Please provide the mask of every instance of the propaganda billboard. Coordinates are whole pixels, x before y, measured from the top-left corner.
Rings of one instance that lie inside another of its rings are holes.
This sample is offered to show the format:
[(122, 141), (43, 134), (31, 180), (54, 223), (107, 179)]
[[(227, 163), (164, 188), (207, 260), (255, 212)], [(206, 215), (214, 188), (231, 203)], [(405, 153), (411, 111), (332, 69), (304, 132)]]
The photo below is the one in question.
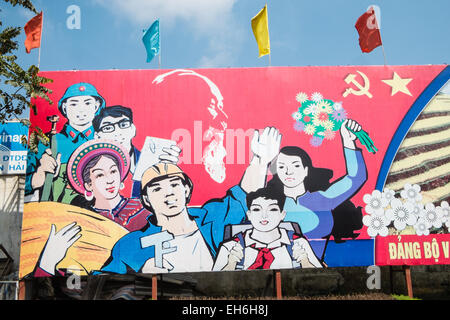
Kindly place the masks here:
[[(37, 99), (38, 113), (29, 117), (33, 126), (41, 128), (49, 137), (33, 145), (28, 155), (21, 247), (20, 277), (77, 274), (117, 273), (121, 274), (273, 269), (316, 268), (400, 264), (411, 258), (415, 264), (448, 264), (449, 220), (448, 156), (449, 102), (450, 92), (446, 86), (450, 73), (447, 65), (415, 66), (270, 67), (266, 68), (79, 71), (42, 72), (42, 76), (52, 78), (52, 104)], [(431, 207), (440, 221), (432, 220)], [(435, 242), (441, 258), (437, 257)]]

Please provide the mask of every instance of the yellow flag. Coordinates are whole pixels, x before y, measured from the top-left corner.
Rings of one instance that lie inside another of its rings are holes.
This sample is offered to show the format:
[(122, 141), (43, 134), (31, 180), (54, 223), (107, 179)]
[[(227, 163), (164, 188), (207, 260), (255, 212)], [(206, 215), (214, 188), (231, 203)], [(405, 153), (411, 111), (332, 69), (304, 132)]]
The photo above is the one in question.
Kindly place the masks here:
[(252, 29), (259, 48), (259, 57), (270, 54), (270, 44), (268, 24), (267, 3), (262, 10), (254, 17), (251, 20)]

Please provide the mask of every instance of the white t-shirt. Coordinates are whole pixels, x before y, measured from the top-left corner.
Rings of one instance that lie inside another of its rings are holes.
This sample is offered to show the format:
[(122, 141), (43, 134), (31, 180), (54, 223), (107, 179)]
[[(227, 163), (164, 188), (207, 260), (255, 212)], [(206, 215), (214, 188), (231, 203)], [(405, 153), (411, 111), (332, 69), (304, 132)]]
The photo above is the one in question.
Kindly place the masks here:
[[(201, 234), (200, 230), (197, 230), (191, 233), (183, 235), (175, 236), (175, 238), (169, 241), (171, 247), (177, 247), (176, 251), (169, 253), (163, 255), (163, 259), (167, 261), (173, 268), (169, 272), (187, 272), (208, 271), (212, 271), (213, 259), (207, 246)], [(166, 262), (162, 264), (166, 266)]]
[[(244, 252), (244, 270), (248, 269), (255, 261), (258, 255), (260, 248), (266, 248), (270, 249), (274, 259), (270, 266), (270, 269), (278, 269), (293, 268), (292, 258), (287, 250), (287, 246), (291, 244), (286, 229), (280, 228), (281, 237), (268, 244), (261, 243), (251, 237), (251, 232), (247, 231), (244, 236), (245, 249)], [(222, 270), (228, 261), (228, 256), (231, 250), (236, 243), (233, 239), (232, 241), (225, 242), (221, 247), (213, 269), (216, 271)]]

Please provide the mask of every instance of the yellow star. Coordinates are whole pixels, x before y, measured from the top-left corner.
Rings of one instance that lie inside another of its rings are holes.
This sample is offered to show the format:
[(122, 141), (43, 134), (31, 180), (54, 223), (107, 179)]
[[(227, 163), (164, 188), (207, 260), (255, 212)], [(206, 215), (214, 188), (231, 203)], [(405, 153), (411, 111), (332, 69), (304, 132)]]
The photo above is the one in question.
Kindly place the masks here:
[(412, 95), (407, 87), (407, 85), (413, 80), (412, 78), (402, 79), (395, 71), (391, 80), (382, 80), (383, 82), (392, 87), (392, 89), (391, 96), (395, 95), (397, 92), (401, 92), (406, 94), (412, 96)]

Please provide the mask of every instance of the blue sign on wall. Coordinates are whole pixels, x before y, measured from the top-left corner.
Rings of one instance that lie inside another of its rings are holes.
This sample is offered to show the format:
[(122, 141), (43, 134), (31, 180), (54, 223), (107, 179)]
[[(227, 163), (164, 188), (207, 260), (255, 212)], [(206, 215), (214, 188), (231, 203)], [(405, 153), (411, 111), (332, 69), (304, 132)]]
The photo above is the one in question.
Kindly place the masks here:
[(0, 174), (25, 174), (26, 170), (27, 152), (27, 145), (23, 143), (23, 137), (27, 138), (28, 134), (28, 127), (18, 122), (10, 122), (8, 123), (0, 124)]

